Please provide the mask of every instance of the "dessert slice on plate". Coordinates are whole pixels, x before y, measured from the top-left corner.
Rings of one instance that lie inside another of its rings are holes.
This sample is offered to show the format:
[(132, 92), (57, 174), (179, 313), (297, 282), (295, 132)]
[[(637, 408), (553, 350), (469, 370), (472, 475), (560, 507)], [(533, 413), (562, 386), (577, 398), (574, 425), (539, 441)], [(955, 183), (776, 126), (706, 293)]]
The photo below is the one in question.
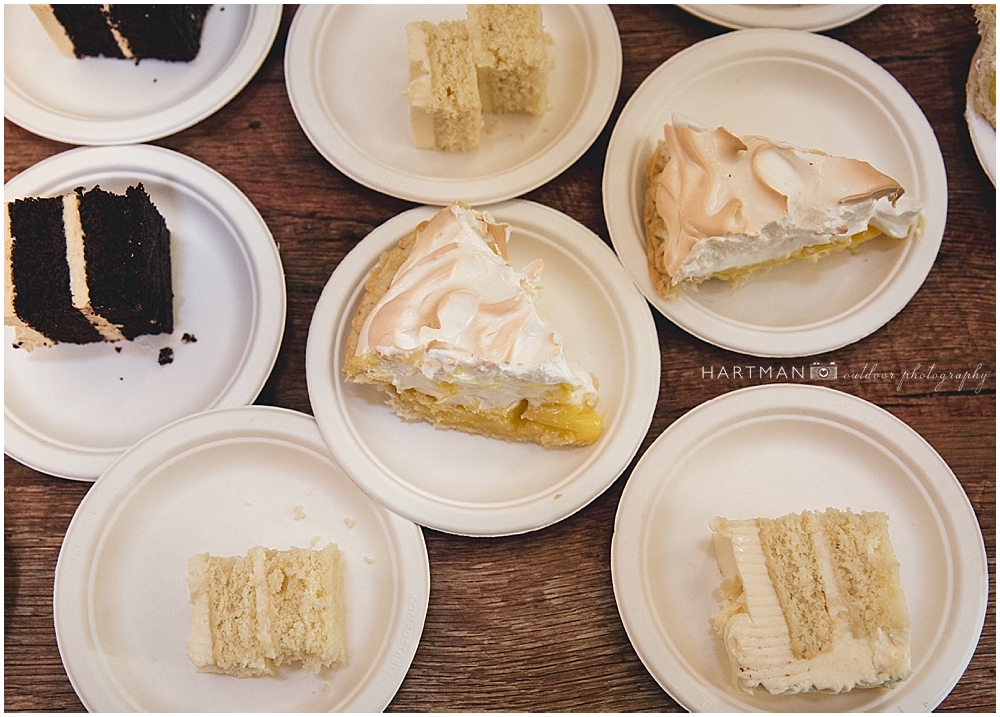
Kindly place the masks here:
[(712, 130), (676, 118), (664, 127), (664, 136), (648, 161), (644, 216), (647, 261), (652, 282), (660, 297), (673, 298), (684, 288), (712, 278), (739, 282), (755, 271), (799, 259), (816, 259), (884, 234), (900, 240), (920, 234), (922, 203), (904, 195), (904, 189), (898, 182), (861, 160), (833, 156), (760, 136), (738, 137), (722, 127)]
[(829, 508), (823, 512), (808, 511), (775, 519), (729, 520), (717, 517), (712, 523), (717, 558), (723, 577), (720, 609), (715, 618), (716, 631), (723, 637), (738, 686), (750, 693), (758, 685), (775, 695), (815, 690), (837, 693), (857, 687), (891, 686), (911, 675), (909, 617), (899, 579), (899, 567), (888, 534), (888, 516), (878, 512), (855, 513)]
[(337, 544), (329, 544), (322, 549), (294, 548), (278, 551), (255, 546), (245, 556), (219, 557), (203, 554), (194, 555), (188, 560), (190, 601), (192, 606), (188, 656), (199, 671), (222, 673), (237, 677), (255, 677), (275, 674), (275, 666), (298, 661), (311, 672), (343, 663), (346, 657), (343, 565)]
[(15, 347), (28, 350), (57, 343), (85, 344), (106, 341), (132, 340), (139, 336), (173, 332), (173, 295), (169, 229), (140, 182), (119, 195), (95, 187), (86, 191), (82, 187), (57, 197), (28, 197), (4, 203), (5, 264), (5, 324), (15, 327)]
[(535, 261), (522, 272), (515, 270), (506, 258), (510, 227), (458, 203), (446, 207), (401, 240), (394, 250), (384, 253), (370, 275), (347, 342), (344, 373), (350, 381), (374, 385), (385, 392), (397, 414), (406, 419), (427, 421), (437, 426), (512, 441), (536, 442), (544, 446), (586, 445), (596, 441), (602, 431), (602, 417), (596, 408), (598, 397), (595, 378), (567, 362), (559, 334), (539, 315), (534, 302), (540, 291), (541, 259)]

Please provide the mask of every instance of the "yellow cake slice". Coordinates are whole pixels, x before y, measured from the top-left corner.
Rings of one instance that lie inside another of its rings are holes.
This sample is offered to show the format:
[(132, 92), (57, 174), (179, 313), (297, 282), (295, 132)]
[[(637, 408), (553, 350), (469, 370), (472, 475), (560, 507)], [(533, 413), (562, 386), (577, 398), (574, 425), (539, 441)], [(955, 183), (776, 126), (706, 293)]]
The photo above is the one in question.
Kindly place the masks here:
[(406, 94), (411, 110), (411, 129), (415, 146), (419, 148), (453, 151), (468, 151), (478, 147), (483, 123), (481, 102), (471, 40), (467, 24), (463, 21), (446, 21), (438, 24), (422, 21), (407, 23), (410, 82)]
[(566, 361), (560, 335), (540, 317), (535, 305), (542, 263), (538, 259), (521, 273), (510, 266), (506, 252), (511, 227), (457, 202), (441, 210), (383, 255), (367, 280), (365, 293), (352, 323), (343, 371), (348, 380), (378, 386), (401, 418), (427, 421), (440, 428), (449, 428), (511, 441), (535, 442), (545, 446), (585, 445), (596, 441), (602, 431), (602, 418), (596, 407), (598, 398), (595, 378)]
[(823, 512), (808, 511), (775, 519), (728, 520), (720, 517), (711, 521), (718, 563), (723, 576), (720, 608), (714, 619), (715, 629), (723, 638), (737, 684), (750, 694), (757, 685), (776, 695), (814, 690), (837, 693), (860, 687), (891, 686), (912, 674), (910, 655), (910, 621), (899, 579), (899, 567), (888, 534), (888, 516), (879, 512), (854, 513), (830, 508)]
[(525, 112), (536, 115), (544, 114), (548, 109), (547, 89), (549, 65), (547, 46), (552, 40), (544, 31), (541, 6), (529, 4), (484, 4), (467, 6), (468, 24), (483, 111), (489, 113)]
[(199, 671), (223, 673), (238, 677), (254, 677), (275, 674), (275, 667), (296, 661), (311, 672), (342, 663), (346, 656), (345, 617), (343, 573), (340, 551), (336, 545), (330, 544), (321, 550), (300, 548), (278, 551), (256, 546), (245, 556), (219, 557), (203, 554), (192, 556), (188, 562), (190, 599), (192, 606), (191, 631), (187, 649), (189, 658)]
[(647, 187), (644, 210), (646, 251), (651, 281), (661, 298), (674, 298), (684, 288), (712, 278), (737, 282), (755, 271), (800, 259), (816, 260), (883, 234), (898, 239), (918, 236), (922, 226), (920, 203), (904, 195), (904, 187), (866, 162), (805, 149), (761, 136), (738, 137), (722, 127), (711, 130), (677, 118), (664, 127), (664, 136), (648, 160), (646, 170)]

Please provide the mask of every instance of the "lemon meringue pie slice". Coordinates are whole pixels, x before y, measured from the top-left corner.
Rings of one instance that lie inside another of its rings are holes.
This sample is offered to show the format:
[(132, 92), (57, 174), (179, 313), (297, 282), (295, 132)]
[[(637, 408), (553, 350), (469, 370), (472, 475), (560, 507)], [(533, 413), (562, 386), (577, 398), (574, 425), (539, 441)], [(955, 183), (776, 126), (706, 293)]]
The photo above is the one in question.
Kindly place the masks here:
[(664, 136), (648, 161), (644, 216), (647, 258), (652, 281), (660, 297), (675, 297), (682, 288), (713, 278), (738, 282), (754, 271), (799, 259), (816, 259), (884, 234), (897, 239), (917, 236), (922, 228), (921, 203), (904, 195), (904, 189), (897, 181), (863, 161), (800, 148), (761, 136), (739, 137), (721, 127), (711, 130), (677, 118), (664, 127)]
[(395, 249), (384, 253), (370, 275), (348, 339), (343, 372), (348, 380), (377, 386), (400, 417), (510, 441), (534, 442), (547, 447), (583, 445), (595, 442), (603, 429), (595, 377), (571, 365), (565, 357), (560, 335), (540, 316), (534, 303), (540, 292), (541, 259), (519, 272), (510, 265), (506, 253), (511, 227), (457, 202), (446, 207), (401, 240)]

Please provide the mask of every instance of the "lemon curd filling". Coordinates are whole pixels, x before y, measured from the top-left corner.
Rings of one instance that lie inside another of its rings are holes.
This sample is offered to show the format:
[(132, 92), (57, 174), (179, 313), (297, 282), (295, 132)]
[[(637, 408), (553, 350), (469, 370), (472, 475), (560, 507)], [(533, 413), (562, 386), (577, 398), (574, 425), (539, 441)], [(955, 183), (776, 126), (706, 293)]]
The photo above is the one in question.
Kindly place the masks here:
[(390, 401), (398, 414), (408, 419), (428, 421), (438, 426), (475, 434), (486, 434), (516, 442), (535, 442), (545, 446), (586, 445), (596, 442), (602, 431), (603, 419), (593, 406), (555, 403), (532, 404), (525, 398), (509, 406), (488, 408), (468, 406), (441, 401), (414, 389), (408, 389), (390, 396)]

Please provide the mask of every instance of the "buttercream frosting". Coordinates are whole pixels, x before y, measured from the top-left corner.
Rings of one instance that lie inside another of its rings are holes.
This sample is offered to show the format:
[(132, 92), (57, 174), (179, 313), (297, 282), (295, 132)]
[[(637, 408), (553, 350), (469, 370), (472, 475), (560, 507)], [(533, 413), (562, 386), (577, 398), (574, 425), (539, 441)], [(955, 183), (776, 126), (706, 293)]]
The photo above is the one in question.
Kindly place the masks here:
[(406, 27), (407, 34), (409, 65), (409, 83), (405, 95), (410, 103), (411, 131), (415, 147), (422, 149), (435, 149), (434, 112), (435, 110), (432, 87), (431, 65), (428, 48), (428, 28), (432, 25), (425, 21), (408, 23)]
[(716, 518), (712, 523), (714, 546), (723, 577), (722, 600), (715, 627), (722, 636), (738, 687), (752, 694), (754, 687), (761, 686), (774, 694), (796, 693), (810, 690), (837, 693), (857, 687), (870, 687), (897, 682), (910, 674), (909, 629), (880, 630), (870, 637), (853, 637), (846, 610), (840, 600), (833, 566), (818, 519), (812, 526), (819, 536), (814, 542), (828, 604), (833, 607), (833, 644), (809, 659), (799, 659), (793, 654), (789, 632), (783, 611), (769, 575), (756, 521), (752, 520), (733, 521)]

